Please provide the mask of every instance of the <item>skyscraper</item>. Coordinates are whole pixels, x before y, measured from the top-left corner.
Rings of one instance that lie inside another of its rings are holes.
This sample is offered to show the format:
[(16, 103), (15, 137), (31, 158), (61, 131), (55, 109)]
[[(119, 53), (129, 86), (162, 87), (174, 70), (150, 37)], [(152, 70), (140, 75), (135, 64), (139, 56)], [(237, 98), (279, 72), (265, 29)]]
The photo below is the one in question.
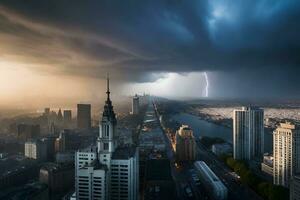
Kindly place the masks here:
[(89, 104), (77, 104), (77, 128), (82, 129), (90, 129), (91, 127), (91, 105)]
[(295, 125), (287, 122), (285, 123), (281, 123), (273, 133), (273, 155), (274, 159), (273, 164), (273, 184), (280, 185), (288, 187), (292, 176), (297, 173), (300, 173), (300, 128)]
[(70, 123), (72, 119), (72, 111), (70, 110), (64, 110), (63, 113), (64, 123)]
[(26, 140), (38, 138), (40, 135), (40, 125), (36, 124), (37, 125), (27, 124), (20, 124), (17, 126), (18, 132), (18, 139), (25, 140), (26, 142)]
[(57, 115), (57, 119), (59, 123), (62, 123), (63, 119), (63, 117), (61, 109), (60, 110), (60, 107)]
[(176, 149), (175, 147), (176, 159), (179, 161), (184, 161), (195, 160), (196, 158), (196, 144), (192, 129), (186, 125), (182, 125), (178, 131), (176, 133)]
[(298, 175), (293, 176), (292, 181), (291, 179), (290, 192), (290, 200), (299, 200), (300, 198), (300, 174), (296, 174)]
[(262, 109), (251, 107), (242, 107), (242, 109), (234, 110), (233, 115), (233, 153), (234, 159), (245, 160), (249, 160), (255, 157), (259, 157), (263, 155), (264, 151), (264, 113)]
[(135, 115), (138, 114), (139, 114), (139, 98), (136, 94), (132, 99), (132, 110), (131, 114)]
[(99, 127), (99, 136), (97, 140), (97, 147), (91, 147), (86, 150), (77, 152), (75, 164), (76, 166), (76, 195), (77, 199), (85, 198), (88, 199), (126, 199), (134, 200), (138, 199), (139, 173), (138, 162), (139, 164), (139, 157), (137, 148), (133, 147), (124, 147), (118, 146), (118, 135), (116, 131), (117, 121), (110, 98), (109, 83), (109, 78), (107, 81), (107, 99), (105, 102), (104, 109)]

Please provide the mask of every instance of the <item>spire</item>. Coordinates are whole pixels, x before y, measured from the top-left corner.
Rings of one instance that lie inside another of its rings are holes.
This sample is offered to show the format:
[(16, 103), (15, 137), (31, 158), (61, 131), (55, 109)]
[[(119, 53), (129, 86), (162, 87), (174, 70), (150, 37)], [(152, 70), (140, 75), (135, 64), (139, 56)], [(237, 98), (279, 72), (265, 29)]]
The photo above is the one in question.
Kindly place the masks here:
[(103, 114), (103, 117), (108, 117), (110, 121), (111, 120), (116, 121), (115, 114), (113, 110), (112, 101), (111, 103), (110, 97), (109, 82), (109, 74), (107, 74), (107, 90), (106, 92), (107, 96), (107, 100), (105, 102)]
[(110, 96), (109, 83), (109, 73), (107, 73), (107, 93), (106, 91), (107, 96), (107, 100), (110, 100)]

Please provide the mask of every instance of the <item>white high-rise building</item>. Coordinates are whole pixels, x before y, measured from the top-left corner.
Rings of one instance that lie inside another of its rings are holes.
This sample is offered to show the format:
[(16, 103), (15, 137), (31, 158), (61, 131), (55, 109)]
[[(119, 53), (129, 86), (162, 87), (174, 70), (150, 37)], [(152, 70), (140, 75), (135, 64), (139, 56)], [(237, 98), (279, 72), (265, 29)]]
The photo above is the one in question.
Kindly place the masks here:
[(137, 148), (133, 147), (122, 147), (118, 146), (118, 135), (116, 131), (117, 121), (110, 98), (109, 83), (109, 78), (107, 81), (107, 99), (105, 102), (104, 109), (99, 127), (99, 136), (97, 140), (97, 148), (89, 148), (86, 150), (77, 152), (75, 164), (76, 170), (76, 185), (75, 183), (76, 189), (75, 195), (78, 200), (88, 199), (107, 200), (113, 199), (134, 200), (138, 200), (139, 184), (139, 167), (138, 162), (139, 157)]
[(114, 200), (125, 199), (136, 200), (138, 199), (139, 189), (139, 157), (137, 149), (134, 147), (126, 147), (122, 148), (118, 148), (114, 153), (112, 157), (111, 164), (111, 180), (110, 189), (111, 199)]
[(77, 199), (82, 200), (91, 200), (89, 199), (98, 200), (103, 200), (107, 199), (106, 176), (106, 171), (104, 167), (105, 166), (96, 166), (96, 164), (91, 164), (93, 165), (87, 165), (83, 167), (77, 172), (76, 177), (76, 187)]
[(139, 102), (139, 98), (136, 94), (132, 99), (132, 112), (130, 113), (134, 115), (139, 114), (139, 106), (140, 106)]
[(295, 125), (287, 122), (285, 123), (281, 123), (273, 133), (273, 158), (274, 156), (273, 165), (273, 184), (280, 185), (288, 187), (292, 176), (297, 173), (300, 173), (300, 128)]
[(259, 157), (263, 155), (264, 151), (264, 113), (262, 109), (251, 107), (243, 107), (242, 109), (234, 110), (233, 115), (233, 153), (234, 159), (245, 160), (249, 160), (255, 157)]

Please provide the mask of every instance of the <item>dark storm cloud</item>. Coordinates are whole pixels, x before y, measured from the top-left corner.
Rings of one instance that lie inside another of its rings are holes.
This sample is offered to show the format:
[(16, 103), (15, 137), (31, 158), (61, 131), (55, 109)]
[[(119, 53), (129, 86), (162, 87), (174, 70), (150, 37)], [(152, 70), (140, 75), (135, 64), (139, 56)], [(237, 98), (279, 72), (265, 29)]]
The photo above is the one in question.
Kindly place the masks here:
[[(244, 85), (246, 89), (256, 78), (254, 74), (259, 74), (271, 71), (268, 82), (261, 82), (269, 88), (278, 76), (290, 77), (300, 72), (299, 66), (300, 62), (300, 25), (298, 21), (300, 17), (300, 2), (296, 0), (284, 0), (280, 1), (266, 0), (240, 0), (236, 1), (224, 0), (191, 0), (187, 1), (181, 0), (129, 0), (75, 1), (61, 0), (57, 1), (49, 0), (2, 0), (0, 4), (0, 55), (44, 64), (48, 66), (41, 69), (47, 72), (51, 72), (98, 77), (102, 77), (108, 71), (124, 81), (152, 81), (160, 76), (152, 73), (159, 72), (217, 71), (227, 74), (224, 80), (233, 73), (237, 82), (241, 82), (239, 92)], [(284, 79), (282, 85), (287, 91), (292, 91), (300, 86), (294, 77)], [(239, 78), (248, 75), (252, 78)]]

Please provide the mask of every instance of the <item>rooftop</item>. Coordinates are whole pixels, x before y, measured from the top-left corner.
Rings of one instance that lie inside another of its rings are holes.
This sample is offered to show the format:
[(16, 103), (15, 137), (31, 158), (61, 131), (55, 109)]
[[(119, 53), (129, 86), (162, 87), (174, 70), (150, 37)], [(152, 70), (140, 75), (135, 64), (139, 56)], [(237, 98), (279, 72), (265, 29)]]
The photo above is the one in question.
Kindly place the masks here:
[(13, 188), (9, 188), (8, 190), (0, 192), (0, 199), (13, 200), (29, 200), (35, 197), (41, 193), (47, 191), (48, 187), (46, 184), (36, 182), (34, 183), (28, 184), (24, 186)]
[(64, 170), (74, 169), (74, 166), (69, 164), (66, 164), (62, 165), (64, 164), (51, 163), (47, 163), (41, 167), (41, 169), (55, 172), (57, 171)]
[(115, 151), (112, 156), (112, 159), (120, 159), (120, 160), (124, 159), (128, 159), (132, 157), (134, 157), (134, 156), (136, 152), (136, 147), (134, 146), (130, 146), (128, 147), (118, 147)]
[(170, 164), (170, 161), (167, 159), (151, 159), (153, 160), (148, 160), (146, 164), (146, 174), (145, 176), (147, 181), (152, 180), (172, 180)]

